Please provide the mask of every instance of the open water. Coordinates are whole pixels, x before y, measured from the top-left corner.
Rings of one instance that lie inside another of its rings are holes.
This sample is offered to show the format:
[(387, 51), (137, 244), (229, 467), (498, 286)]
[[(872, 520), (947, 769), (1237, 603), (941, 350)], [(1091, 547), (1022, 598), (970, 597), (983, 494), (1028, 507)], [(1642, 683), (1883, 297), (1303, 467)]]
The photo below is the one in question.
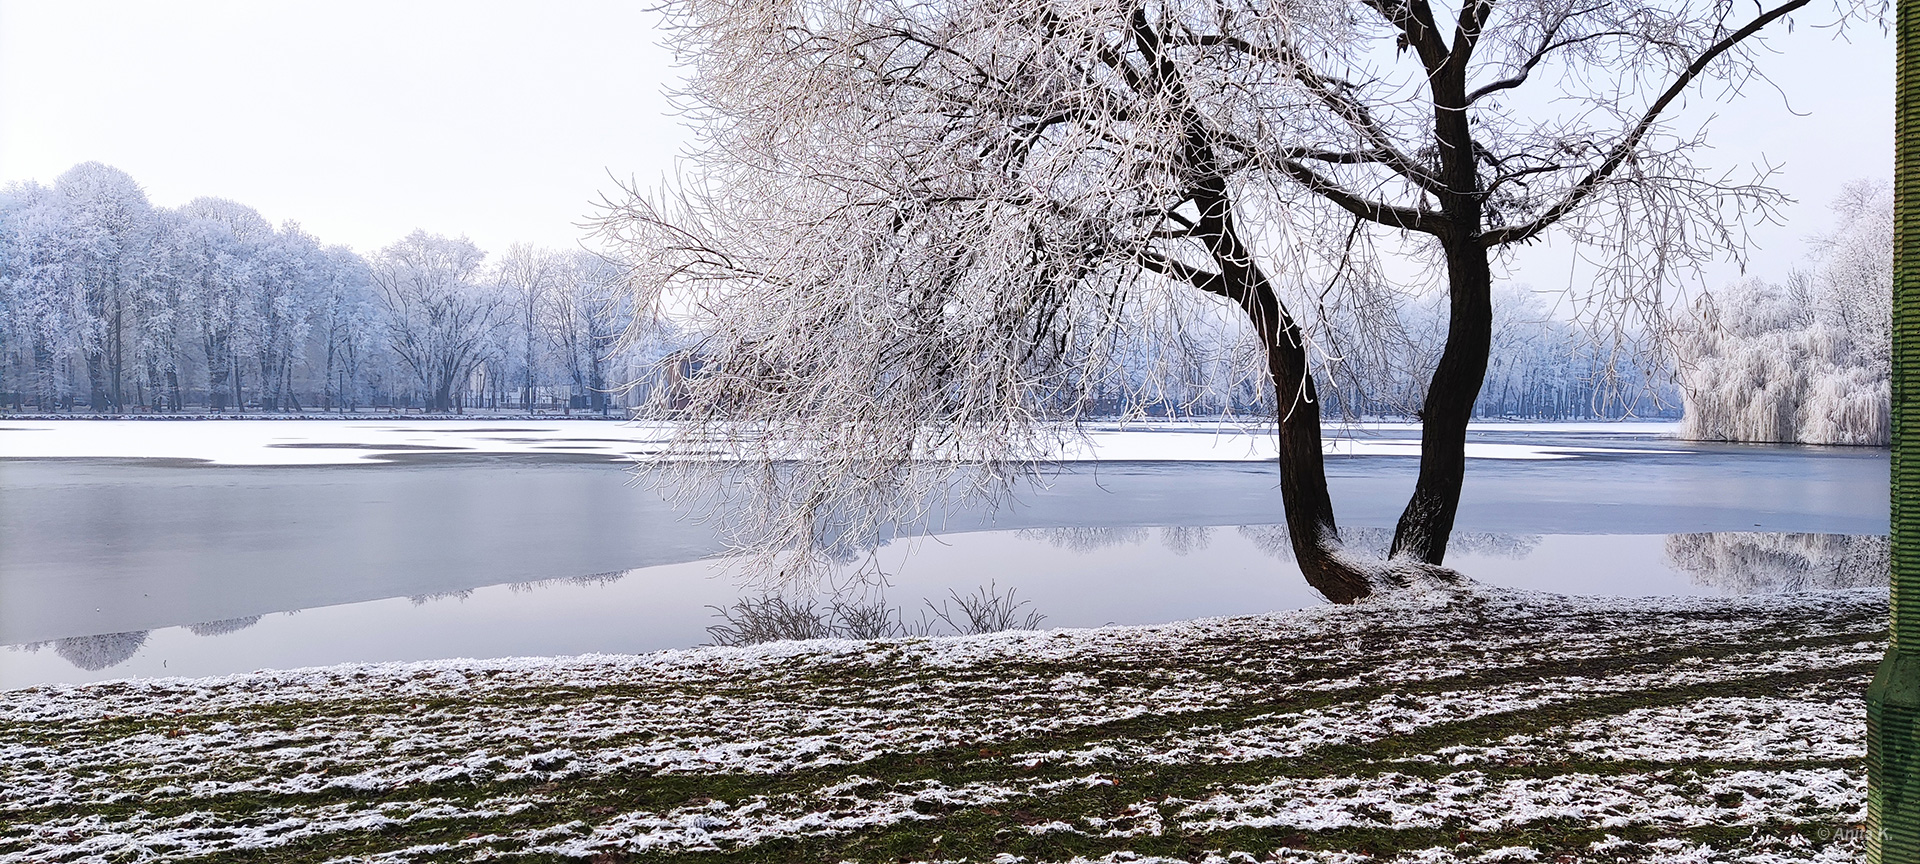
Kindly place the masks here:
[[(384, 459), (347, 464), (229, 465), (170, 458), (11, 458), (0, 434), (0, 660), (0, 688), (134, 676), (203, 675), (348, 662), (641, 651), (703, 644), (743, 619), (738, 604), (763, 595), (726, 567), (711, 527), (686, 517), (625, 463), (573, 454), (385, 451)], [(1685, 443), (1665, 438), (1669, 425), (1493, 426), (1474, 432), (1475, 443), (1546, 448), (1560, 459), (1471, 459), (1450, 565), (1491, 584), (1564, 593), (1620, 596), (1773, 592), (1884, 584), (1889, 456), (1878, 449)], [(998, 512), (957, 512), (874, 548), (863, 572), (885, 576), (834, 596), (791, 594), (792, 603), (879, 609), (898, 631), (940, 633), (964, 626), (963, 598), (995, 597), (1022, 622), (1047, 627), (1146, 623), (1304, 607), (1321, 601), (1298, 577), (1282, 531), (1277, 468), (1254, 461), (1090, 461), (1061, 465)], [(1382, 547), (1411, 487), (1416, 460), (1388, 449), (1328, 458), (1334, 503), (1350, 544)], [(1387, 428), (1362, 436), (1377, 442), (1410, 441), (1413, 431)]]

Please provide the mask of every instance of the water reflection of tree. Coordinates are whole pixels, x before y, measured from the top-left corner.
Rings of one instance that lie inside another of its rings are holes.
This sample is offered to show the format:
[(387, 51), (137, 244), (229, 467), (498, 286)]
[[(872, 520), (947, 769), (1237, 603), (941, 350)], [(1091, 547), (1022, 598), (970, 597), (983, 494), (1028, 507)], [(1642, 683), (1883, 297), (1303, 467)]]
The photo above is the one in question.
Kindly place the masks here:
[[(1023, 539), (1038, 539), (1058, 548), (1078, 553), (1087, 553), (1106, 548), (1145, 542), (1149, 535), (1149, 527), (1124, 527), (1063, 526), (1057, 527), (1023, 529), (1016, 533)], [(1209, 526), (1168, 525), (1156, 527), (1161, 545), (1169, 551), (1182, 556), (1205, 549), (1210, 545), (1213, 529)]]
[(512, 583), (506, 586), (511, 593), (522, 593), (531, 592), (550, 587), (571, 586), (587, 587), (611, 584), (622, 580), (634, 570), (617, 570), (579, 576), (561, 577)]
[(1042, 540), (1056, 547), (1079, 553), (1084, 553), (1117, 546), (1144, 542), (1149, 532), (1143, 527), (1060, 526), (1056, 527), (1021, 529), (1018, 534), (1021, 538)]
[(259, 615), (218, 620), (187, 625), (188, 630), (196, 635), (203, 636), (215, 636), (228, 634), (252, 627), (263, 618)]
[[(81, 669), (88, 671), (100, 671), (124, 662), (136, 654), (148, 638), (148, 631), (128, 632), (72, 637), (55, 640), (50, 644), (56, 654)], [(21, 646), (30, 651), (38, 651), (49, 643), (39, 642)]]
[(1449, 549), (1464, 554), (1518, 560), (1525, 559), (1536, 550), (1543, 538), (1539, 535), (1527, 535), (1481, 532), (1456, 532)]
[(1203, 550), (1209, 546), (1211, 538), (1211, 528), (1203, 526), (1164, 526), (1159, 529), (1161, 542), (1164, 547), (1175, 554), (1183, 556), (1190, 553)]
[[(1457, 554), (1504, 558), (1517, 560), (1526, 558), (1537, 548), (1542, 538), (1538, 535), (1523, 535), (1483, 532), (1456, 531), (1449, 545), (1449, 550)], [(1237, 531), (1263, 553), (1283, 561), (1293, 561), (1293, 552), (1286, 526), (1282, 524), (1238, 526)], [(1385, 556), (1391, 545), (1393, 534), (1392, 528), (1347, 527), (1341, 529), (1341, 538), (1346, 548), (1381, 557)]]
[(1714, 532), (1668, 535), (1664, 546), (1669, 565), (1687, 574), (1694, 583), (1734, 594), (1752, 594), (1887, 586), (1891, 554), (1888, 537), (1881, 535), (1851, 535), (1804, 533)]

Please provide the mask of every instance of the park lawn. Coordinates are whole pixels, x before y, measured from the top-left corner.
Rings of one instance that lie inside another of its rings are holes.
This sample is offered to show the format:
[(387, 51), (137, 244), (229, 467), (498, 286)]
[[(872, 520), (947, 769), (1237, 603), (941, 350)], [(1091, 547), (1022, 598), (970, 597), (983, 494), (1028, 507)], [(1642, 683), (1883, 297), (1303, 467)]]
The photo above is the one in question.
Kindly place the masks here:
[(148, 680), (0, 691), (0, 862), (237, 861), (1132, 861), (1846, 861), (1858, 858), (1865, 807), (1863, 692), (1885, 645), (1885, 589), (1745, 598), (1591, 599), (1477, 588), (1386, 597), (1355, 605), (1154, 626), (1006, 633), (961, 638), (796, 642), (651, 654), (341, 666), (203, 679)]

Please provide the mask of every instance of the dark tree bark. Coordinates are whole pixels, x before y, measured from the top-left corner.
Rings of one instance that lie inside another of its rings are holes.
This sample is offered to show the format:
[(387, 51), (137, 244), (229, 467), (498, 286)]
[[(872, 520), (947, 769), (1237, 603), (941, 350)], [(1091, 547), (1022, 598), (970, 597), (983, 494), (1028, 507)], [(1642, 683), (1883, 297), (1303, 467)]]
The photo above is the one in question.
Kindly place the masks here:
[(1484, 381), (1491, 348), (1491, 270), (1482, 237), (1484, 186), (1478, 170), (1478, 155), (1467, 110), (1466, 71), (1478, 32), (1493, 8), (1490, 2), (1469, 3), (1462, 11), (1453, 46), (1442, 43), (1427, 5), (1418, 2), (1407, 5), (1398, 22), (1428, 68), (1441, 180), (1436, 193), (1443, 219), (1438, 232), (1447, 271), (1449, 324), (1447, 340), (1423, 403), (1420, 470), (1414, 491), (1397, 524), (1390, 555), (1441, 565), (1457, 512), (1465, 471), (1465, 438), (1474, 405)]
[(1243, 308), (1265, 348), (1268, 372), (1275, 393), (1283, 510), (1296, 559), (1307, 582), (1334, 602), (1347, 603), (1369, 595), (1375, 587), (1369, 577), (1333, 554), (1339, 549), (1339, 535), (1325, 473), (1320, 407), (1301, 329), (1276, 296), (1266, 275), (1254, 262), (1235, 231), (1226, 198), (1208, 196), (1200, 224), (1222, 273), (1225, 291)]
[(1397, 524), (1390, 555), (1438, 565), (1443, 562), (1464, 481), (1466, 432), (1485, 376), (1491, 344), (1491, 275), (1486, 252), (1474, 237), (1447, 247), (1450, 298), (1448, 339), (1431, 381), (1423, 408), (1420, 467), (1414, 491)]
[(105, 382), (104, 359), (102, 352), (89, 350), (86, 360), (89, 388), (89, 409), (96, 413), (104, 413), (107, 409), (109, 398)]

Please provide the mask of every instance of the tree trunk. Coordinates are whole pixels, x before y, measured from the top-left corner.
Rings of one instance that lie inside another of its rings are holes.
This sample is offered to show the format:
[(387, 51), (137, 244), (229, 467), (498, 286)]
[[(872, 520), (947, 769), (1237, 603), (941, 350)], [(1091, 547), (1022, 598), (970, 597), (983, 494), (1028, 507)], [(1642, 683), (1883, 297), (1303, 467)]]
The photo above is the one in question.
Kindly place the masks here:
[(1280, 331), (1267, 340), (1268, 371), (1275, 388), (1282, 501), (1290, 539), (1303, 576), (1310, 585), (1335, 603), (1349, 603), (1370, 595), (1374, 587), (1369, 577), (1333, 555), (1341, 544), (1326, 479), (1320, 424), (1320, 406), (1297, 325), (1282, 312)]
[(124, 349), (123, 335), (124, 331), (124, 303), (121, 291), (116, 282), (114, 297), (114, 305), (111, 317), (112, 331), (109, 342), (108, 367), (110, 395), (114, 412), (125, 411), (123, 380), (125, 376)]
[(109, 397), (105, 382), (104, 357), (101, 351), (89, 351), (87, 357), (87, 370), (89, 382), (90, 407), (93, 412), (100, 413), (105, 412)]
[(1295, 558), (1307, 582), (1334, 603), (1350, 603), (1372, 594), (1376, 581), (1339, 553), (1341, 544), (1326, 479), (1320, 424), (1321, 407), (1308, 364), (1302, 332), (1281, 303), (1268, 280), (1236, 232), (1223, 182), (1202, 185), (1200, 226), (1225, 283), (1223, 292), (1246, 312), (1264, 347), (1276, 402), (1282, 503)]
[(1491, 338), (1490, 269), (1486, 250), (1472, 237), (1450, 239), (1445, 243), (1450, 293), (1449, 329), (1445, 348), (1432, 378), (1421, 415), (1423, 420), (1420, 467), (1415, 489), (1397, 525), (1390, 557), (1404, 557), (1435, 565), (1442, 564), (1457, 512), (1464, 476), (1466, 431), (1487, 369)]

